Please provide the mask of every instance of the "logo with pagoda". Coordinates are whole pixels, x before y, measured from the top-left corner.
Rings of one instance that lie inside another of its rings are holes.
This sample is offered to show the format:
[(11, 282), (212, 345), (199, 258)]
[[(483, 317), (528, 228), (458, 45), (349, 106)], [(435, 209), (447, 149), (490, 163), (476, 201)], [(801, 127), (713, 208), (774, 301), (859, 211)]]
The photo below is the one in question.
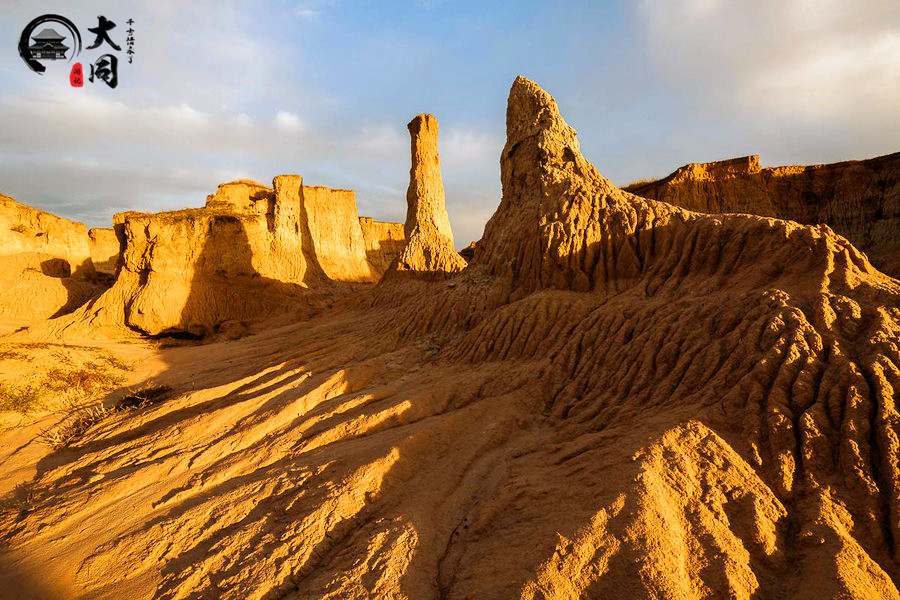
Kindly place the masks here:
[[(121, 57), (123, 63), (132, 64), (134, 57), (134, 19), (126, 19), (127, 29), (116, 31), (117, 23), (103, 15), (97, 15), (97, 25), (86, 29), (95, 36), (93, 43), (85, 49), (97, 51), (90, 57), (94, 61), (83, 66), (81, 62), (74, 62), (69, 69), (69, 82), (72, 87), (81, 88), (87, 83), (105, 83), (110, 89), (115, 89), (119, 81), (119, 65)], [(33, 72), (44, 76), (49, 64), (52, 71), (59, 71), (52, 63), (65, 62), (72, 63), (82, 50), (81, 34), (72, 21), (60, 15), (48, 14), (33, 19), (21, 33), (18, 46), (20, 57)], [(124, 45), (119, 45), (124, 35)]]
[(43, 61), (70, 61), (81, 52), (82, 45), (80, 32), (70, 20), (60, 15), (48, 14), (37, 18), (31, 21), (22, 32), (18, 47), (20, 56), (31, 69), (42, 75), (46, 69)]
[(47, 27), (32, 37), (33, 44), (28, 49), (33, 59), (57, 60), (66, 58), (66, 54), (70, 48), (64, 43), (65, 37), (52, 28)]

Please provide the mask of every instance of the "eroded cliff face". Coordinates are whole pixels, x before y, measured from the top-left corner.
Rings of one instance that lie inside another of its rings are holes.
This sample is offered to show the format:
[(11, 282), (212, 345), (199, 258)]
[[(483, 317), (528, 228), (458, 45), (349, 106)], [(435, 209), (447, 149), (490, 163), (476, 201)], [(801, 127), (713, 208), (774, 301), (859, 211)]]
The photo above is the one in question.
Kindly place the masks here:
[[(368, 246), (381, 247), (380, 234), (393, 235), (397, 226), (371, 230), (368, 244), (363, 235), (353, 191), (304, 186), (300, 176), (286, 175), (275, 177), (272, 188), (249, 180), (221, 184), (203, 208), (153, 214), (125, 213), (115, 215), (115, 228), (125, 247), (116, 283), (104, 295), (67, 318), (47, 325), (44, 330), (55, 334), (103, 334), (125, 327), (145, 335), (187, 334), (202, 337), (245, 328), (247, 324), (284, 312), (308, 310), (322, 298), (314, 292), (341, 283), (369, 283), (379, 280), (383, 268), (368, 259)], [(389, 247), (393, 240), (389, 238), (383, 244)]]
[(900, 152), (871, 159), (822, 165), (761, 168), (758, 155), (702, 164), (692, 163), (680, 168), (666, 178), (629, 187), (628, 191), (641, 196), (708, 213), (746, 213), (792, 220), (804, 224), (826, 224), (866, 253), (877, 268), (894, 277), (900, 277)]
[(166, 357), (179, 363), (151, 380), (171, 387), (171, 398), (140, 411), (115, 415), (42, 469), (28, 488), (29, 503), (0, 524), (10, 572), (24, 580), (53, 574), (58, 597), (257, 598), (466, 598), (535, 600), (581, 598), (899, 598), (900, 567), (900, 413), (900, 282), (877, 271), (853, 245), (827, 228), (751, 215), (700, 213), (622, 192), (581, 156), (574, 130), (563, 120), (551, 95), (521, 76), (511, 87), (507, 109), (507, 142), (501, 158), (503, 197), (467, 269), (443, 278), (387, 279), (293, 327)]
[(402, 251), (406, 244), (405, 232), (403, 223), (395, 223), (376, 221), (369, 217), (359, 217), (360, 225), (365, 243), (367, 259), (376, 271), (383, 274)]
[(0, 317), (27, 322), (44, 319), (69, 312), (108, 286), (98, 280), (91, 256), (90, 242), (87, 227), (83, 224), (64, 219), (22, 204), (9, 197), (0, 195)]
[(116, 274), (122, 252), (121, 243), (114, 229), (112, 228), (93, 228), (88, 230), (89, 244), (89, 248), (92, 262), (96, 271), (101, 274), (108, 276), (113, 276)]

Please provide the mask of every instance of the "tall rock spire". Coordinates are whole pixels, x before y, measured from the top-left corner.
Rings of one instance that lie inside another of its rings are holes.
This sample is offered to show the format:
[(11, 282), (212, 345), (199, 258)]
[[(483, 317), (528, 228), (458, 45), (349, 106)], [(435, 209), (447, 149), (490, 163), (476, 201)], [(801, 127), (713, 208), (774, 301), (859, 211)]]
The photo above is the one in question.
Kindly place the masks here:
[(440, 168), (440, 161), (437, 149), (437, 141), (439, 130), (438, 121), (432, 114), (422, 114), (415, 117), (408, 125), (411, 137), (411, 158), (410, 181), (407, 193), (408, 208), (405, 229), (406, 236), (411, 237), (415, 225), (432, 224), (440, 234), (447, 238), (453, 247), (453, 236), (448, 216), (445, 207), (445, 199)]
[(468, 264), (454, 249), (453, 236), (445, 205), (444, 192), (437, 149), (438, 121), (432, 114), (422, 114), (414, 118), (408, 125), (411, 137), (411, 158), (410, 181), (407, 193), (408, 208), (405, 229), (407, 240), (406, 246), (390, 271), (443, 274), (461, 271)]

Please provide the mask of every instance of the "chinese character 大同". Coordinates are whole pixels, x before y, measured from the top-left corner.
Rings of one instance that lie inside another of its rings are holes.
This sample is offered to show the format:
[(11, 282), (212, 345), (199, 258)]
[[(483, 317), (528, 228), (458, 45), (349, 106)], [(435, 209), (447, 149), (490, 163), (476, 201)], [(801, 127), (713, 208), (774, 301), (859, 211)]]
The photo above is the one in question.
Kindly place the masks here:
[(109, 31), (116, 27), (116, 24), (102, 15), (98, 17), (98, 26), (94, 28), (88, 28), (88, 31), (96, 34), (95, 42), (90, 46), (86, 47), (89, 49), (94, 49), (100, 46), (103, 41), (105, 41), (117, 51), (121, 50), (120, 46), (116, 45), (109, 37)]

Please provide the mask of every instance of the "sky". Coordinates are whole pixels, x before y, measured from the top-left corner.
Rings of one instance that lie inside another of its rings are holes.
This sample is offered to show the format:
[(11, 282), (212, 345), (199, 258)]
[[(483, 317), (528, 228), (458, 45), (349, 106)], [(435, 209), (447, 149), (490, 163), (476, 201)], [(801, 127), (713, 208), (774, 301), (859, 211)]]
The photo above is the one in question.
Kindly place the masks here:
[[(871, 157), (900, 151), (900, 5), (894, 0), (667, 0), (532, 2), (410, 0), (401, 2), (197, 0), (182, 2), (0, 0), (0, 191), (30, 205), (93, 226), (111, 226), (112, 214), (126, 210), (158, 211), (200, 206), (220, 183), (246, 177), (267, 184), (278, 174), (301, 174), (306, 184), (355, 189), (359, 214), (396, 222), (405, 219), (410, 152), (407, 124), (417, 113), (433, 113), (440, 122), (439, 148), (448, 211), (458, 248), (478, 239), (501, 197), (499, 158), (505, 135), (505, 104), (510, 84), (521, 73), (554, 95), (566, 121), (578, 131), (583, 154), (618, 186), (640, 178), (664, 176), (682, 165), (759, 153), (763, 165), (812, 164)], [(88, 49), (100, 14), (118, 24), (109, 35), (124, 48), (126, 20), (134, 19), (134, 63), (119, 63), (119, 83), (115, 90), (98, 81), (76, 88), (69, 85), (70, 62), (51, 61), (44, 76), (31, 72), (15, 51), (20, 34), (31, 19), (49, 13), (64, 15), (79, 27), (85, 48), (77, 59), (87, 67), (101, 52)]]

